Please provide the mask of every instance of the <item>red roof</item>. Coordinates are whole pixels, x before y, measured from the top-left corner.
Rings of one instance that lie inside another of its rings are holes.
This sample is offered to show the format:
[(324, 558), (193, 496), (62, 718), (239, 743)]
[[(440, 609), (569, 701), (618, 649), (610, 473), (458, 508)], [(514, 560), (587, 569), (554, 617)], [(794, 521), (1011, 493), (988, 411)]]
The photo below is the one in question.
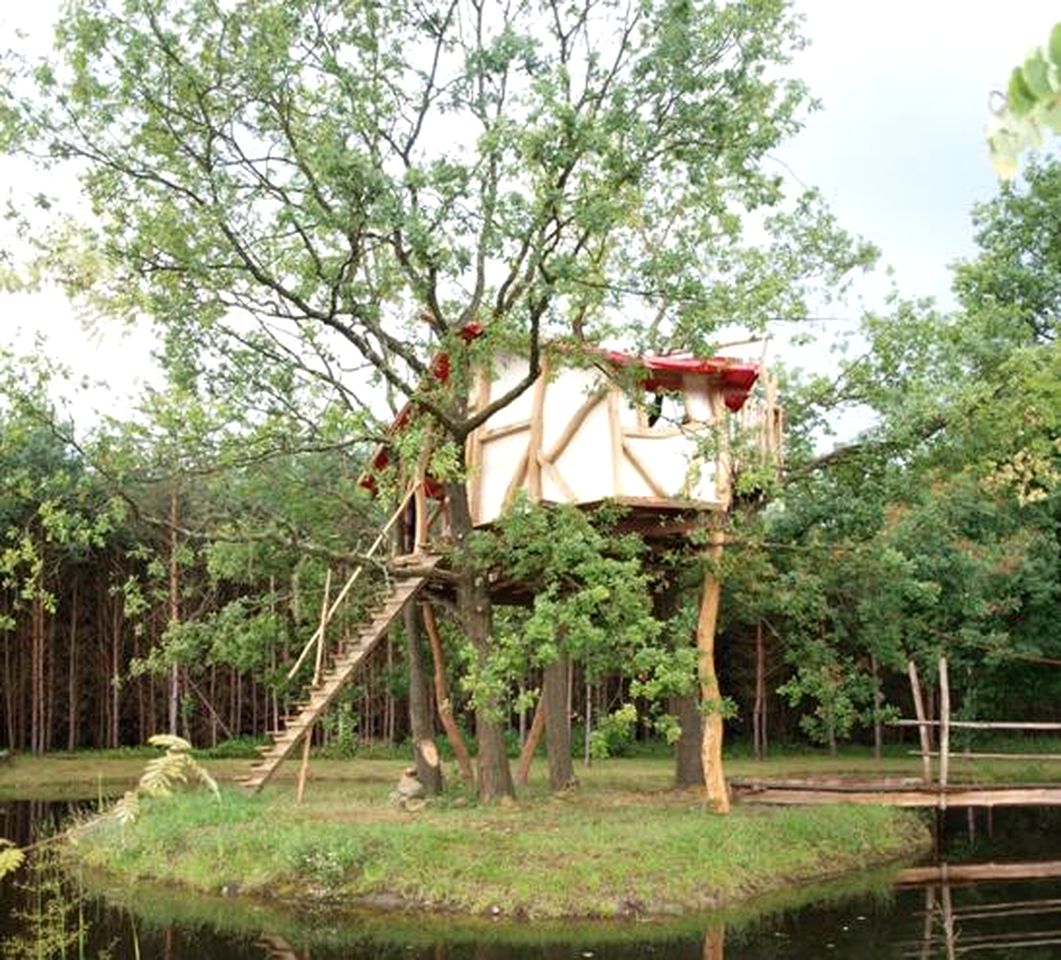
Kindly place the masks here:
[(618, 351), (605, 350), (601, 353), (607, 361), (618, 366), (639, 366), (650, 373), (642, 383), (647, 390), (661, 391), (682, 390), (685, 376), (701, 376), (709, 385), (721, 388), (726, 407), (735, 413), (743, 406), (759, 374), (759, 369), (757, 364), (722, 357), (700, 358), (685, 354), (677, 354), (650, 356), (639, 356)]

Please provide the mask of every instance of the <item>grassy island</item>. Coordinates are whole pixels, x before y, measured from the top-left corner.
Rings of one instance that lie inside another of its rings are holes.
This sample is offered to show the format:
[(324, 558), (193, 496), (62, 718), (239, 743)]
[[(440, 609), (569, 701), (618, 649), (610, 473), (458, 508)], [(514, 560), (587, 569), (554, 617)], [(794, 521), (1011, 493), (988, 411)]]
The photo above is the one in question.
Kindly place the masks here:
[(456, 791), (413, 813), (393, 808), (386, 797), (399, 765), (389, 762), (313, 765), (316, 775), (303, 806), (296, 806), (288, 780), (252, 798), (227, 788), (219, 800), (198, 792), (147, 802), (135, 824), (102, 821), (77, 835), (70, 851), (80, 863), (131, 883), (147, 879), (203, 892), (302, 902), (417, 908), (461, 913), (530, 918), (671, 916), (738, 903), (787, 887), (862, 870), (916, 854), (928, 840), (923, 823), (913, 814), (893, 809), (843, 806), (772, 810), (738, 806), (728, 818), (706, 813), (700, 793), (666, 790), (667, 767), (659, 761), (611, 761), (589, 770), (580, 789), (554, 798), (534, 782), (518, 805), (483, 808)]

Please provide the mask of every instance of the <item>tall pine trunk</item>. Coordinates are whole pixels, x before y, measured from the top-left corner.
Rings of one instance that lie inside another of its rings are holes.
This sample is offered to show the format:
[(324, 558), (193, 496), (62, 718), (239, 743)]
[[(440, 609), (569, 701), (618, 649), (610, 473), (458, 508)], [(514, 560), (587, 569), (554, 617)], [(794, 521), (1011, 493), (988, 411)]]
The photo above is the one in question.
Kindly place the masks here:
[[(175, 480), (170, 493), (169, 587), (169, 621), (171, 625), (178, 624), (180, 617), (180, 574), (178, 548), (179, 499), (177, 486)], [(172, 737), (178, 735), (178, 715), (180, 699), (180, 669), (178, 663), (173, 663), (170, 670), (169, 693), (168, 732)]]

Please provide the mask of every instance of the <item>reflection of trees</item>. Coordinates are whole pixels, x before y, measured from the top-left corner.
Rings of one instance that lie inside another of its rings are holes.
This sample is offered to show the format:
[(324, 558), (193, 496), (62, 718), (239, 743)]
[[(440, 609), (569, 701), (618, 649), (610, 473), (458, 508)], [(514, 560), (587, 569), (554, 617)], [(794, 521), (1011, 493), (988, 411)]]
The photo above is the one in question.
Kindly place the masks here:
[(262, 933), (254, 944), (263, 950), (263, 956), (269, 960), (310, 960), (310, 954), (308, 950), (304, 951), (297, 950), (283, 937), (277, 934), (267, 933)]

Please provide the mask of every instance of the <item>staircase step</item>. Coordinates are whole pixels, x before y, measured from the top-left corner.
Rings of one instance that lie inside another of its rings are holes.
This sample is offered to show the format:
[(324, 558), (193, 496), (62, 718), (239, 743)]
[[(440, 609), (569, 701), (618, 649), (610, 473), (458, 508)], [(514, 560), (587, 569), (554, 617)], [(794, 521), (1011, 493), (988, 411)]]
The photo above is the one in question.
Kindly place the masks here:
[[(352, 638), (341, 645), (341, 649), (332, 656), (320, 683), (304, 694), (305, 699), (288, 707), (290, 713), (284, 717), (285, 729), (269, 732), (274, 742), (259, 748), (261, 756), (251, 768), (251, 774), (237, 779), (246, 789), (256, 791), (264, 784), (305, 735), (307, 729), (318, 717), (378, 643), (390, 624), (425, 583), (427, 579), (419, 573), (389, 585), (372, 611), (367, 613), (361, 627)], [(436, 555), (423, 554), (414, 559), (418, 567), (433, 567), (441, 559)]]

